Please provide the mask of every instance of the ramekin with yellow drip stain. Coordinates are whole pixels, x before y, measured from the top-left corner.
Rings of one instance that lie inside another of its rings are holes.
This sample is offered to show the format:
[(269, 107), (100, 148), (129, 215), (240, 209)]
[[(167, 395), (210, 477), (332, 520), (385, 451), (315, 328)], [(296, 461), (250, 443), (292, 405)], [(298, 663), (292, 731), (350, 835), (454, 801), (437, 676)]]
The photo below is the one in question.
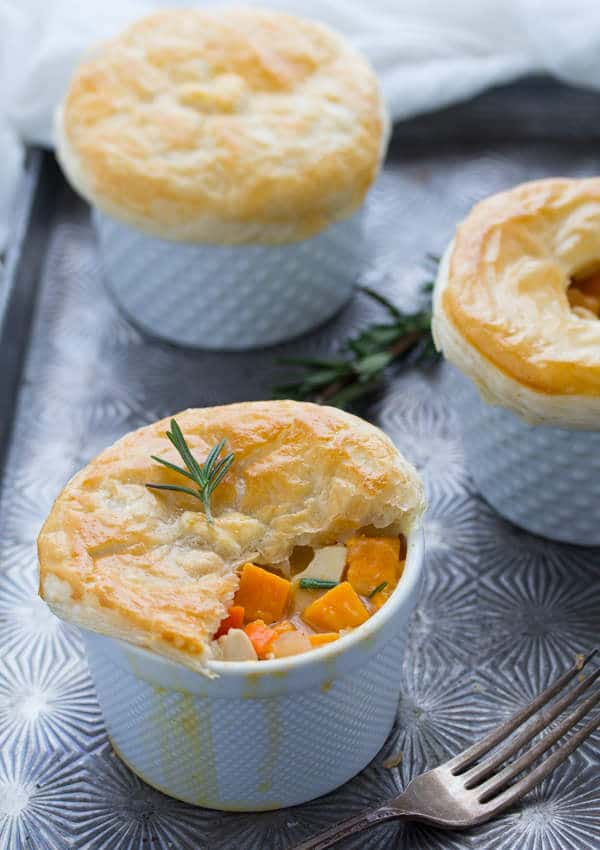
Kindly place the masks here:
[[(330, 791), (362, 769), (377, 754), (393, 724), (401, 686), (401, 666), (409, 619), (416, 604), (423, 559), (420, 525), (424, 507), (423, 485), (416, 471), (381, 430), (355, 416), (333, 408), (290, 401), (266, 401), (184, 411), (126, 435), (95, 458), (68, 483), (56, 501), (38, 539), (41, 594), (57, 615), (81, 628), (101, 708), (116, 751), (148, 783), (177, 798), (203, 806), (231, 810), (259, 810), (297, 804)], [(234, 608), (243, 618), (232, 625)]]
[(382, 747), (394, 723), (401, 689), (401, 670), (409, 622), (416, 603), (423, 565), (423, 533), (418, 529), (409, 536), (405, 570), (391, 598), (364, 624), (335, 642), (305, 654), (282, 659), (248, 662), (210, 661), (209, 668), (218, 677), (209, 678), (135, 646), (89, 631), (83, 632), (91, 669), (110, 738), (117, 753), (144, 781), (167, 794), (193, 804), (228, 811), (260, 811), (296, 805), (332, 791), (364, 768)]

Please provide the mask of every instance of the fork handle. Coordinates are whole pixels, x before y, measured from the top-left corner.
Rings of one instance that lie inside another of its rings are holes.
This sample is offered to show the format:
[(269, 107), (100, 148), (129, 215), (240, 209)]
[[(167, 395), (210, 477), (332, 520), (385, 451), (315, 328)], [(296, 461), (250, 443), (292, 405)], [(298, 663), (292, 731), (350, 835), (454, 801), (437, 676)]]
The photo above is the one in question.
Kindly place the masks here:
[(393, 819), (402, 817), (402, 814), (384, 804), (376, 808), (370, 809), (356, 816), (347, 819), (303, 842), (294, 846), (291, 850), (325, 850), (343, 839), (377, 824)]

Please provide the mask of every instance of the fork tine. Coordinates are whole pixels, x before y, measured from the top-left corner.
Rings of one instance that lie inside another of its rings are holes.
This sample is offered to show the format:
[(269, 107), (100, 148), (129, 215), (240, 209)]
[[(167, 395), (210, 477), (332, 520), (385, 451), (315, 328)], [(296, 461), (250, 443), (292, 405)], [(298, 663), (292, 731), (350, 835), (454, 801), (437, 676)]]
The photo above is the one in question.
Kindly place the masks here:
[(524, 770), (530, 766), (557, 741), (567, 733), (577, 722), (591, 711), (600, 701), (600, 689), (576, 708), (559, 724), (529, 750), (516, 760), (508, 765), (502, 770), (476, 789), (480, 796), (480, 801), (487, 801), (491, 798)]
[(526, 776), (497, 796), (486, 800), (481, 804), (486, 817), (491, 817), (500, 812), (519, 800), (568, 758), (575, 749), (600, 726), (600, 713), (594, 717), (578, 732), (572, 736), (557, 750)]
[(509, 739), (506, 745), (496, 752), (492, 756), (463, 774), (465, 788), (470, 789), (479, 786), (481, 782), (493, 773), (495, 769), (526, 744), (545, 728), (581, 695), (586, 690), (600, 677), (600, 667), (572, 689), (563, 697), (547, 708), (542, 710), (532, 723), (525, 726), (523, 730)]
[(494, 729), (486, 736), (445, 764), (455, 775), (464, 770), (502, 741), (566, 686), (583, 668), (595, 654), (595, 649), (581, 660), (577, 662), (565, 673), (520, 711)]

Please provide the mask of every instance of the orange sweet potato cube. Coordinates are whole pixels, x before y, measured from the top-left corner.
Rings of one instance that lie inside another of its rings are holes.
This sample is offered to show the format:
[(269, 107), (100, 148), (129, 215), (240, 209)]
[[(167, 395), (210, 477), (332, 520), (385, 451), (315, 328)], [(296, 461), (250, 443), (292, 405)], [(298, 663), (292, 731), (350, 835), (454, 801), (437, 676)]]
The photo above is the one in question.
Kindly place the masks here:
[(245, 621), (263, 620), (267, 625), (282, 618), (286, 612), (290, 593), (291, 583), (283, 578), (251, 563), (247, 563), (243, 566), (240, 578), (240, 585), (234, 600), (235, 604), (245, 607)]
[(337, 632), (326, 632), (324, 633), (317, 633), (309, 635), (309, 640), (312, 647), (316, 648), (338, 640), (340, 636)]
[(352, 586), (349, 582), (342, 582), (326, 592), (323, 596), (319, 597), (306, 608), (302, 614), (302, 618), (315, 630), (330, 631), (339, 631), (346, 628), (355, 627), (365, 622), (369, 617), (369, 613)]
[(401, 565), (399, 560), (400, 548), (400, 541), (398, 537), (361, 537), (350, 538), (347, 542), (347, 579), (356, 591), (364, 596), (368, 596), (385, 581), (388, 593), (395, 587), (401, 572)]

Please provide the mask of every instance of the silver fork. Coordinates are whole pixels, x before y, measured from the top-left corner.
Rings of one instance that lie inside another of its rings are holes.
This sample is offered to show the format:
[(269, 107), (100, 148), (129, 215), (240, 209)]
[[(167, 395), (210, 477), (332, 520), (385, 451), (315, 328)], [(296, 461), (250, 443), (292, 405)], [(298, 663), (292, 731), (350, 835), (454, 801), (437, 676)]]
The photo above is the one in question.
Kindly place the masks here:
[[(594, 655), (595, 651), (586, 656), (579, 657), (573, 667), (564, 674), (520, 711), (497, 727), (481, 740), (447, 762), (413, 779), (402, 794), (343, 822), (296, 846), (291, 850), (324, 850), (344, 838), (386, 821), (400, 819), (419, 821), (440, 828), (461, 829), (487, 821), (515, 803), (553, 771), (600, 725), (600, 713), (594, 716), (550, 755), (519, 779), (519, 775), (530, 768), (550, 747), (576, 725), (600, 700), (600, 688), (596, 690), (554, 727), (549, 725), (585, 691), (596, 681), (600, 674), (600, 666), (554, 703), (549, 703), (582, 669)], [(545, 729), (548, 733), (523, 754), (502, 768), (504, 762)], [(513, 732), (539, 710), (539, 716), (512, 737)], [(500, 748), (482, 761), (483, 756), (501, 744)]]

